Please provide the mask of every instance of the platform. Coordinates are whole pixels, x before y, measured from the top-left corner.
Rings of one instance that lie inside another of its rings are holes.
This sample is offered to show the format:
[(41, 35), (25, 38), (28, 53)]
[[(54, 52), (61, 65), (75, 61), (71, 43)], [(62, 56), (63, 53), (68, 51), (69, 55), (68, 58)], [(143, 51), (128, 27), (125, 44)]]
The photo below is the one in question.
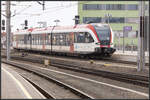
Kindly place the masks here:
[(3, 63), (0, 65), (2, 66), (1, 69), (2, 74), (1, 85), (1, 98), (4, 99), (45, 99), (45, 97), (34, 87), (27, 81), (21, 76), (16, 72), (10, 68), (10, 66)]

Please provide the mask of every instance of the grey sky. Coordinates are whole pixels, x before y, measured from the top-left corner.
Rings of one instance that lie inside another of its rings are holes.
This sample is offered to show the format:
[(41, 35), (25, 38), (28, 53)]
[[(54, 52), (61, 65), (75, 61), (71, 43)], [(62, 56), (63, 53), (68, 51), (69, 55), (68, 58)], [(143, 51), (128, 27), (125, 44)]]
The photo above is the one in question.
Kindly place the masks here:
[[(17, 15), (13, 17), (11, 17), (11, 24), (13, 27), (12, 26), (12, 31), (14, 31), (18, 28), (22, 28), (20, 24), (23, 24), (26, 19), (28, 20), (28, 23), (29, 27), (36, 27), (38, 26), (37, 22), (42, 21), (46, 21), (48, 26), (52, 26), (56, 24), (54, 21), (55, 19), (59, 19), (61, 21), (57, 24), (60, 25), (74, 25), (74, 21), (73, 19), (76, 14), (77, 16), (77, 1), (46, 1), (46, 5), (45, 6), (46, 10), (43, 11), (42, 9), (42, 5), (38, 4), (36, 1), (24, 2), (17, 2), (13, 1), (10, 3), (15, 4), (18, 6), (11, 5), (11, 12), (13, 16), (15, 10), (17, 14)], [(5, 10), (5, 6), (2, 6), (2, 12), (4, 14), (6, 13), (3, 10)], [(5, 19), (4, 16), (1, 16), (2, 19)], [(4, 3), (6, 2), (2, 2), (2, 4)]]

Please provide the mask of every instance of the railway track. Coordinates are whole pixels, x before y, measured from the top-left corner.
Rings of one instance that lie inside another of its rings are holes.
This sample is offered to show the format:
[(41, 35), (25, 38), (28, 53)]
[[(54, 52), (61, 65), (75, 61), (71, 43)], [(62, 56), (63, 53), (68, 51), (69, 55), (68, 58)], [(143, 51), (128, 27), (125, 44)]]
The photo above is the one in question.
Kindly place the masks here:
[[(107, 61), (114, 63), (130, 64), (137, 65), (137, 62), (130, 61), (120, 60), (119, 58), (115, 58), (111, 57), (112, 58), (108, 57), (94, 57), (96, 58), (90, 58), (92, 60), (100, 61), (98, 60), (102, 61), (106, 61), (109, 62)], [(18, 51), (14, 50), (11, 52), (15, 53), (19, 53), (32, 54), (37, 54), (43, 56), (43, 55), (49, 57), (46, 55), (50, 55), (48, 53), (42, 52), (38, 53), (34, 52), (30, 51), (32, 52), (26, 51)], [(58, 57), (62, 57), (63, 56), (63, 58), (75, 59), (75, 60), (77, 59), (86, 60), (84, 59), (88, 60), (90, 59), (87, 57), (81, 58), (77, 56), (71, 56), (67, 55), (69, 56), (58, 55), (53, 55), (51, 56)], [(146, 66), (149, 66), (149, 63), (145, 63)], [(3, 52), (5, 52), (4, 49)]]
[[(32, 66), (28, 66), (21, 64), (13, 62), (5, 61), (3, 60), (2, 62), (6, 64), (11, 65), (26, 71), (39, 76), (42, 78), (43, 78), (49, 81), (50, 82), (52, 82), (60, 86), (61, 87), (65, 87), (63, 88), (68, 90), (67, 91), (69, 90), (70, 91), (74, 94), (76, 95), (81, 99), (94, 99), (94, 97), (90, 96), (90, 95), (83, 92), (76, 88), (72, 87), (72, 86), (65, 83), (59, 80), (54, 78), (49, 75), (48, 75), (45, 73), (41, 71), (35, 70)], [(48, 99), (57, 99), (56, 97), (43, 89), (38, 85), (34, 82), (32, 81), (28, 78), (24, 76), (23, 77), (28, 81), (35, 87)]]
[[(24, 70), (30, 71), (30, 72), (41, 76), (48, 80), (50, 79), (47, 77), (51, 77), (50, 81), (54, 81), (55, 80), (59, 81), (59, 83), (56, 83), (61, 86), (60, 83), (60, 82), (66, 84), (64, 85), (70, 86), (76, 89), (82, 93), (84, 93), (82, 95), (78, 95), (82, 98), (89, 98), (90, 96), (90, 99), (97, 98), (129, 98), (127, 99), (136, 98), (148, 98), (148, 94), (142, 93), (144, 92), (139, 92), (131, 89), (120, 87), (113, 85), (97, 81), (82, 77), (71, 75), (73, 74), (65, 74), (67, 73), (57, 71), (50, 69), (33, 66), (33, 68), (31, 64), (20, 63), (16, 62), (13, 61), (9, 62), (3, 61), (6, 63), (15, 66)], [(83, 95), (84, 94), (89, 95), (88, 97), (83, 96)], [(75, 91), (75, 94), (79, 94), (79, 93)], [(63, 87), (68, 89), (68, 87), (64, 87), (63, 85)], [(50, 86), (52, 85), (47, 85)]]
[[(83, 67), (81, 66), (83, 65), (74, 63), (61, 60), (51, 59), (50, 61), (50, 65), (53, 66), (61, 68), (75, 71), (89, 74), (100, 76), (105, 78), (109, 78), (115, 80), (124, 82), (129, 83), (136, 85), (142, 86), (144, 87), (148, 87), (149, 85), (149, 77), (144, 76), (136, 75), (121, 73), (117, 73), (108, 71), (100, 70), (91, 69)], [(32, 58), (30, 57), (31, 58), (19, 57), (12, 57), (13, 59), (20, 60), (28, 61), (30, 62), (43, 64), (44, 60), (44, 58), (39, 58), (41, 59), (33, 57)]]

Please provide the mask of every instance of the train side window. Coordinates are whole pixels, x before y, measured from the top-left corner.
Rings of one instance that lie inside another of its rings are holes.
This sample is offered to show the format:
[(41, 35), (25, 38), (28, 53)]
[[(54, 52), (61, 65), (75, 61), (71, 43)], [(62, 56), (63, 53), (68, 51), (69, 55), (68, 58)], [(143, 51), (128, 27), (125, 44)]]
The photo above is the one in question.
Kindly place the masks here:
[(38, 34), (38, 45), (40, 45), (40, 34)]
[(41, 45), (41, 41), (40, 34), (39, 35), (39, 45)]
[(41, 33), (40, 35), (40, 42), (42, 46), (43, 44), (43, 37)]
[(34, 36), (34, 45), (36, 45), (36, 33)]
[(37, 45), (37, 34), (35, 34), (35, 45)]
[(66, 44), (67, 46), (70, 45), (70, 37), (68, 32), (66, 35)]
[(51, 45), (51, 36), (49, 32), (47, 38), (48, 36), (48, 45)]
[(52, 45), (56, 45), (56, 35), (54, 33), (52, 36)]
[(34, 45), (34, 35), (32, 35), (32, 45)]
[(61, 45), (66, 45), (66, 37), (65, 33), (61, 33), (60, 38), (60, 42), (59, 40), (60, 44)]
[(32, 43), (34, 46), (34, 34), (32, 37)]
[(82, 32), (78, 33), (77, 34), (77, 43), (85, 43), (85, 34)]
[(36, 35), (36, 39), (35, 37), (36, 41), (36, 45), (37, 45), (38, 37), (37, 33)]

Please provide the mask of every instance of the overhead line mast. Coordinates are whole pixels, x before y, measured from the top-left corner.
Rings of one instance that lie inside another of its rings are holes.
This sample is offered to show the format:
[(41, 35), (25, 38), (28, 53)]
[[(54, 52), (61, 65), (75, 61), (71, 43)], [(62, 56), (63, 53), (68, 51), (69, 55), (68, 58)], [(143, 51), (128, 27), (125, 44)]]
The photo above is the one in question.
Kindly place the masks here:
[(10, 33), (11, 33), (10, 20), (11, 15), (10, 8), (10, 1), (6, 1), (6, 26), (7, 40), (7, 61), (10, 60)]

